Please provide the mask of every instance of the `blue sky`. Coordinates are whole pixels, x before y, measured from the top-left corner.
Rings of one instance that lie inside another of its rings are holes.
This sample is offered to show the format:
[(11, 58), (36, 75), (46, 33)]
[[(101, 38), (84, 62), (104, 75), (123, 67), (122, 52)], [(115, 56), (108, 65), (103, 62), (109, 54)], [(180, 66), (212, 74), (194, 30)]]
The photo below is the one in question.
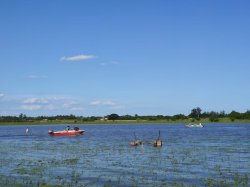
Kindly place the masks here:
[(202, 1), (189, 0), (131, 0), (121, 1), (109, 0), (105, 1), (99, 0), (49, 0), (35, 1), (1, 0), (0, 6), (0, 115), (18, 115), (22, 113), (31, 116), (72, 114), (86, 116), (116, 113), (120, 115), (130, 114), (149, 115), (171, 115), (179, 113), (189, 114), (192, 108), (199, 106), (204, 111), (222, 111), (230, 112), (234, 110), (244, 112), (250, 108), (250, 89), (249, 85), (250, 77), (250, 2), (242, 0), (206, 0)]

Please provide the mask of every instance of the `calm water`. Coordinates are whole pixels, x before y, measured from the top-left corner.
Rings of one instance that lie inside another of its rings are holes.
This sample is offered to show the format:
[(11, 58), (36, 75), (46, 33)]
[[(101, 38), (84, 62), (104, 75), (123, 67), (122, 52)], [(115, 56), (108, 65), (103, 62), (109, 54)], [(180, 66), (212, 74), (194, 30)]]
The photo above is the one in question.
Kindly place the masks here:
[[(63, 129), (67, 125), (49, 125), (29, 126), (30, 132), (27, 136), (25, 133), (26, 126), (0, 126), (0, 186), (41, 186), (47, 184), (51, 185), (76, 186), (178, 186), (182, 185), (187, 186), (218, 186), (222, 184), (232, 186), (248, 186), (250, 174), (250, 124), (206, 124), (204, 128), (187, 128), (182, 124), (176, 125), (149, 124), (145, 125), (77, 125), (87, 131), (84, 135), (75, 137), (50, 137), (47, 133), (48, 129), (59, 130)], [(157, 138), (159, 129), (161, 132), (161, 138), (163, 141), (163, 147), (159, 148), (153, 147), (150, 143)], [(135, 148), (129, 146), (129, 142), (134, 139), (134, 132), (138, 138), (145, 142), (143, 146), (139, 146)]]

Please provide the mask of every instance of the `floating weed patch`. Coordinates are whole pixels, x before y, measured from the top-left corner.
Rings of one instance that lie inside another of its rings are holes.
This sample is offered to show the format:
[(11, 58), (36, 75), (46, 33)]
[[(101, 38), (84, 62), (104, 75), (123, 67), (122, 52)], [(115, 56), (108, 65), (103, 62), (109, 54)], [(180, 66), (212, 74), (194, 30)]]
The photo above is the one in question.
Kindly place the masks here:
[(73, 159), (69, 159), (63, 160), (63, 163), (69, 165), (74, 165), (78, 163), (79, 159), (75, 158), (71, 158)]
[(18, 174), (23, 175), (30, 173), (28, 172), (30, 171), (26, 168), (22, 166), (17, 167), (14, 171)]
[(249, 178), (247, 174), (242, 175), (244, 176), (241, 175), (241, 176), (238, 174), (233, 178), (234, 184), (232, 185), (237, 186), (248, 186), (249, 182)]

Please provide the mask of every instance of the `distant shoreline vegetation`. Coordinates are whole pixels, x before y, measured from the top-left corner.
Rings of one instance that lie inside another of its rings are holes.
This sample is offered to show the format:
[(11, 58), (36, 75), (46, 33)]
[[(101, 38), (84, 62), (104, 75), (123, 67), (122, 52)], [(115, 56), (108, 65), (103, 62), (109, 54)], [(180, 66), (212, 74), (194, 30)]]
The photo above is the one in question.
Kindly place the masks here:
[(205, 123), (214, 122), (218, 122), (222, 123), (227, 122), (250, 122), (250, 110), (248, 110), (244, 113), (233, 111), (227, 114), (224, 111), (218, 112), (213, 111), (209, 112), (202, 112), (201, 108), (198, 107), (191, 110), (190, 114), (186, 115), (182, 114), (177, 114), (172, 116), (166, 115), (167, 116), (161, 115), (136, 115), (138, 114), (132, 115), (120, 115), (113, 113), (109, 115), (105, 116), (93, 116), (87, 117), (71, 115), (44, 116), (30, 117), (22, 113), (18, 116), (0, 116), (0, 124), (60, 124), (102, 124), (108, 124), (112, 123), (121, 124), (123, 123), (128, 124), (137, 123), (135, 124), (148, 123), (182, 123), (201, 122)]

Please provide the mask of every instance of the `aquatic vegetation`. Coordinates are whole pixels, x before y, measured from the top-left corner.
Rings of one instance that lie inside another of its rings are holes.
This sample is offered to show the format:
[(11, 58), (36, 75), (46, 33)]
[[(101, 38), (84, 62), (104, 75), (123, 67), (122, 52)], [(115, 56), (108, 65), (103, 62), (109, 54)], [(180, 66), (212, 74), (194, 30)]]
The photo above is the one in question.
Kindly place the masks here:
[[(4, 137), (0, 135), (1, 142), (0, 149), (0, 162), (3, 167), (0, 170), (0, 186), (32, 186), (44, 187), (49, 186), (53, 187), (66, 186), (73, 187), (88, 186), (144, 186), (183, 186), (187, 187), (196, 186), (249, 186), (249, 175), (250, 167), (248, 163), (250, 157), (248, 136), (249, 138), (248, 130), (239, 131), (235, 134), (235, 128), (228, 132), (232, 134), (225, 135), (223, 129), (219, 126), (216, 132), (211, 129), (205, 132), (198, 129), (192, 131), (181, 126), (169, 126), (159, 125), (156, 129), (161, 129), (162, 135), (161, 139), (165, 142), (162, 148), (156, 148), (149, 144), (140, 145), (132, 149), (128, 143), (133, 137), (130, 131), (130, 126), (121, 125), (119, 126), (101, 125), (103, 126), (87, 126), (83, 129), (88, 129), (86, 135), (78, 137), (56, 138), (50, 137), (46, 134), (38, 134), (44, 127), (37, 126), (39, 131), (32, 130), (37, 134), (30, 136), (16, 136)], [(148, 126), (139, 125), (135, 127), (136, 134), (143, 138), (144, 143), (156, 139), (152, 132), (155, 126), (146, 125)], [(232, 128), (232, 124), (228, 127)], [(240, 138), (237, 134), (241, 134)]]
[(78, 163), (79, 159), (75, 158), (71, 158), (73, 159), (67, 159), (63, 160), (63, 163), (67, 165), (74, 165)]

